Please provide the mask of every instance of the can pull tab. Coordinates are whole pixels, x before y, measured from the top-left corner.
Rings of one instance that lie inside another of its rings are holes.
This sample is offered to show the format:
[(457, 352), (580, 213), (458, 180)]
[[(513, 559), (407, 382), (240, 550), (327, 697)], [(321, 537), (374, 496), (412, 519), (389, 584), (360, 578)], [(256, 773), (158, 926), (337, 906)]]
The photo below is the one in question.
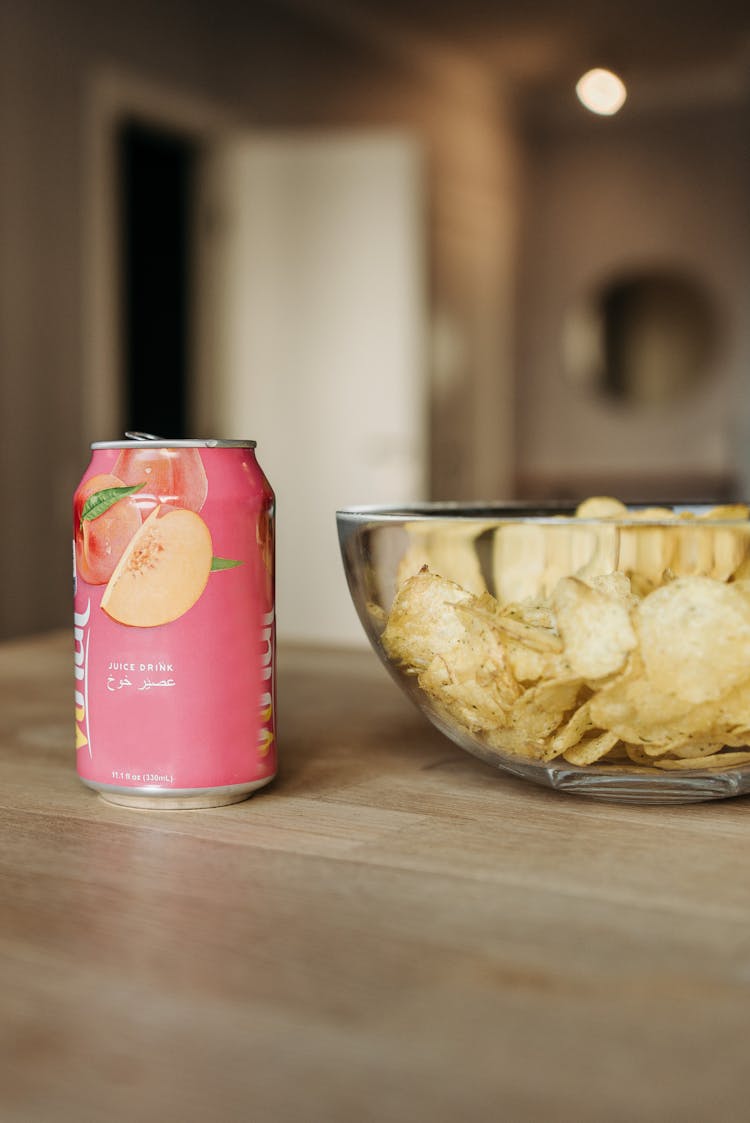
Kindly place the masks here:
[(160, 441), (164, 438), (150, 433), (138, 431), (126, 431), (124, 436), (128, 439), (138, 441)]

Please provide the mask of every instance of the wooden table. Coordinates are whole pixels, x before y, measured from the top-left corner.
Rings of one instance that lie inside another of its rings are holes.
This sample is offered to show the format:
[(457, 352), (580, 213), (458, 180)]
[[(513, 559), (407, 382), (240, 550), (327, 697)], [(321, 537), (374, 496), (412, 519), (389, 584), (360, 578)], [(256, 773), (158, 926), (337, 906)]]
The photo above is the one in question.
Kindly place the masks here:
[(746, 1073), (750, 1019), (750, 808), (746, 799), (670, 809), (616, 807), (535, 788), (497, 773), (455, 748), (422, 720), (370, 655), (282, 650), (280, 665), (282, 773), (274, 786), (245, 803), (218, 810), (140, 813), (106, 804), (79, 783), (73, 771), (71, 639), (58, 634), (0, 646), (0, 1118), (3, 1123), (193, 1122), (460, 1123), (467, 1121), (745, 1121), (750, 1115)]

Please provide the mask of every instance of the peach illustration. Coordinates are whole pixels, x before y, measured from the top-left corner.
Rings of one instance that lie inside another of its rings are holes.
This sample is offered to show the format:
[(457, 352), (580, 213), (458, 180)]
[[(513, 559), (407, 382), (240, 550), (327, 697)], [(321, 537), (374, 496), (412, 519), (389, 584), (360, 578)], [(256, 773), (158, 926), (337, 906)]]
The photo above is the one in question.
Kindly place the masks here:
[(129, 485), (144, 483), (144, 487), (137, 497), (138, 505), (144, 513), (149, 513), (157, 504), (165, 503), (199, 513), (207, 497), (208, 485), (205, 469), (198, 449), (194, 447), (176, 448), (151, 448), (144, 444), (144, 447), (122, 449), (112, 471)]
[(87, 498), (102, 492), (126, 486), (121, 478), (108, 474), (100, 474), (90, 478), (78, 488), (74, 501), (74, 514), (76, 566), (79, 577), (90, 584), (105, 584), (111, 577), (128, 543), (141, 525), (141, 514), (133, 496), (128, 495), (115, 500), (108, 506), (102, 502), (103, 512), (96, 515), (96, 508), (88, 512), (92, 517), (83, 517)]
[(194, 605), (205, 589), (212, 566), (212, 541), (207, 525), (199, 515), (190, 510), (156, 507), (131, 540), (109, 582), (100, 605), (110, 617), (119, 623), (140, 627), (152, 627), (170, 622), (180, 617)]

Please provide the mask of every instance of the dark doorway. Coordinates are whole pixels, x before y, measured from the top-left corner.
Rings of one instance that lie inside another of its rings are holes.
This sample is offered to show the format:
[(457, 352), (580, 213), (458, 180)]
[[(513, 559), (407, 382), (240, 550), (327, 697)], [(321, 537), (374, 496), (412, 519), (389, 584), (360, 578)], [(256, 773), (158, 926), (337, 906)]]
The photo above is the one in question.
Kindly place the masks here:
[(189, 335), (192, 246), (192, 197), (198, 145), (184, 135), (128, 119), (118, 130), (118, 149), (121, 205), (120, 216), (120, 241), (122, 268), (122, 331), (125, 427), (177, 438), (189, 436)]

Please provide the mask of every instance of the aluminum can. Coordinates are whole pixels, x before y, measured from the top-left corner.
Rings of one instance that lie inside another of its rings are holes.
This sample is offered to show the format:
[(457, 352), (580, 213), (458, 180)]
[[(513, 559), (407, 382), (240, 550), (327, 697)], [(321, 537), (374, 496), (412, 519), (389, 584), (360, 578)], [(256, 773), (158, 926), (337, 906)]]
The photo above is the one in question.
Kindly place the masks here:
[(81, 780), (110, 802), (155, 809), (217, 806), (240, 801), (271, 780), (276, 772), (275, 700), (274, 493), (256, 461), (254, 441), (163, 440), (145, 435), (140, 439), (92, 444), (92, 459), (74, 496), (74, 653), (77, 769)]

